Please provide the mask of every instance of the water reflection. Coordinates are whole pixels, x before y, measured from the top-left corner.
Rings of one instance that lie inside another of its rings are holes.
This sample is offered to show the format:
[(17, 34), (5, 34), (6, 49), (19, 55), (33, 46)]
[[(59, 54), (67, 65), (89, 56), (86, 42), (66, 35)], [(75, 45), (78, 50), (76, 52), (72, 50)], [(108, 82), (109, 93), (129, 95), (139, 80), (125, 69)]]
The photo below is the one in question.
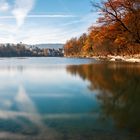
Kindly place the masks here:
[(18, 87), (20, 88), (19, 89), (17, 94), (14, 98), (13, 102), (11, 103), (10, 101), (8, 102), (7, 103), (9, 107), (16, 107), (18, 111), (4, 110), (0, 110), (0, 139), (40, 139), (51, 140), (55, 140), (56, 138), (57, 133), (54, 130), (50, 129), (46, 126), (44, 124), (42, 120), (42, 117), (38, 112), (35, 105), (26, 92), (23, 86), (22, 85)]
[[(138, 65), (115, 63), (97, 63), (83, 65), (83, 59), (77, 60), (76, 64), (74, 59), (61, 59), (51, 58), (51, 62), (49, 64), (50, 58), (38, 58), (30, 58), (28, 59), (18, 60), (14, 59), (14, 63), (8, 59), (4, 60), (0, 60), (0, 127), (0, 139), (30, 139), (53, 140), (94, 140), (92, 139), (101, 140), (139, 140), (139, 134), (137, 138), (136, 136), (139, 132), (140, 112), (139, 113), (140, 99), (140, 69)], [(119, 127), (123, 129), (115, 129)], [(62, 64), (58, 63), (62, 62)]]
[(101, 117), (106, 119), (111, 118), (114, 122), (117, 128), (122, 128), (130, 132), (131, 133), (136, 132), (138, 135), (140, 132), (140, 108), (139, 110), (140, 104), (140, 65), (134, 64), (112, 63), (98, 63), (100, 64), (79, 65), (72, 65), (67, 67), (67, 72), (73, 75), (79, 75), (83, 80), (87, 80), (91, 83), (90, 84), (88, 88), (93, 91), (98, 90), (99, 94), (97, 95), (97, 99), (100, 101), (102, 114), (101, 112)]

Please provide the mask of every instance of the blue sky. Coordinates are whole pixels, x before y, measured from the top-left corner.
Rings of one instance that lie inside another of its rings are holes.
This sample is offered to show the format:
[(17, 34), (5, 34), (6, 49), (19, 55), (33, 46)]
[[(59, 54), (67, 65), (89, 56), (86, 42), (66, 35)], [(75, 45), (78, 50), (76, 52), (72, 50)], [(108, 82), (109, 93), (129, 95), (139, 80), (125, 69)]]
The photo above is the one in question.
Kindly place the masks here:
[(48, 43), (65, 43), (65, 41), (75, 36), (79, 36), (83, 33), (87, 31), (88, 27), (92, 25), (93, 24), (95, 24), (98, 16), (96, 12), (91, 12), (92, 8), (90, 2), (90, 0), (0, 0), (0, 43), (16, 43), (21, 42), (29, 44)]

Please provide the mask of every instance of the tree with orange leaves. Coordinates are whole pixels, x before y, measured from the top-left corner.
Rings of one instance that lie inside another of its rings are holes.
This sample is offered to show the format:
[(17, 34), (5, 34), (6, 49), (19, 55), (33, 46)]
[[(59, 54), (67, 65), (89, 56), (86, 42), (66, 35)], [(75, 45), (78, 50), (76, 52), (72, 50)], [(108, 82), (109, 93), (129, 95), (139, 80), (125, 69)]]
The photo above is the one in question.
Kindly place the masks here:
[(99, 3), (92, 2), (93, 7), (98, 9), (100, 12), (101, 17), (98, 20), (98, 26), (96, 27), (93, 26), (89, 28), (89, 31), (87, 36), (86, 39), (82, 40), (78, 39), (73, 43), (69, 43), (74, 41), (71, 41), (73, 40), (68, 41), (64, 47), (71, 51), (72, 46), (74, 46), (72, 54), (77, 55), (87, 56), (96, 55), (126, 55), (140, 54), (140, 0), (101, 0), (101, 2)]
[(92, 0), (92, 4), (94, 8), (95, 7), (99, 9), (102, 15), (103, 16), (99, 18), (98, 22), (100, 23), (104, 23), (106, 25), (115, 24), (113, 23), (118, 23), (122, 28), (123, 32), (127, 32), (129, 36), (130, 38), (131, 36), (132, 41), (137, 42), (135, 43), (140, 43), (140, 0), (108, 0), (104, 1), (101, 1), (101, 3), (94, 3)]

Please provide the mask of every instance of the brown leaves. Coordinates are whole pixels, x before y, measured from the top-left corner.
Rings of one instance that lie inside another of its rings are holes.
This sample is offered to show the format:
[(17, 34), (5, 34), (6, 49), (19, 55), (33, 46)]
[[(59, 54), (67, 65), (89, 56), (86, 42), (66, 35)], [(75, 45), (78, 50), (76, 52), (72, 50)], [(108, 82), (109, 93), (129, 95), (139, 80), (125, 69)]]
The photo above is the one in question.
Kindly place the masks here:
[(98, 20), (99, 26), (97, 27), (93, 27), (93, 26), (89, 28), (88, 36), (83, 35), (79, 38), (75, 40), (72, 39), (66, 43), (65, 47), (68, 53), (68, 54), (77, 55), (104, 55), (111, 54), (116, 55), (129, 54), (140, 53), (140, 50), (136, 48), (140, 48), (140, 4), (140, 0), (105, 0), (107, 1), (103, 1), (100, 3), (92, 3), (93, 7), (94, 7), (100, 11), (101, 15)]

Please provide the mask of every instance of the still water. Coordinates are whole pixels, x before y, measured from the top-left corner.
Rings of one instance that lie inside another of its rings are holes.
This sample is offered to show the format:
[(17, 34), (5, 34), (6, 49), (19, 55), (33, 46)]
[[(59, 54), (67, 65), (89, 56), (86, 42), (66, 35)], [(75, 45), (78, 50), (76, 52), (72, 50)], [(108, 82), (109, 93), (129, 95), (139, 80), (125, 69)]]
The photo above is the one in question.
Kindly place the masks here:
[(37, 140), (140, 140), (140, 65), (136, 64), (105, 62), (99, 62), (94, 60), (88, 59), (53, 58), (4, 58), (0, 60), (0, 139)]

